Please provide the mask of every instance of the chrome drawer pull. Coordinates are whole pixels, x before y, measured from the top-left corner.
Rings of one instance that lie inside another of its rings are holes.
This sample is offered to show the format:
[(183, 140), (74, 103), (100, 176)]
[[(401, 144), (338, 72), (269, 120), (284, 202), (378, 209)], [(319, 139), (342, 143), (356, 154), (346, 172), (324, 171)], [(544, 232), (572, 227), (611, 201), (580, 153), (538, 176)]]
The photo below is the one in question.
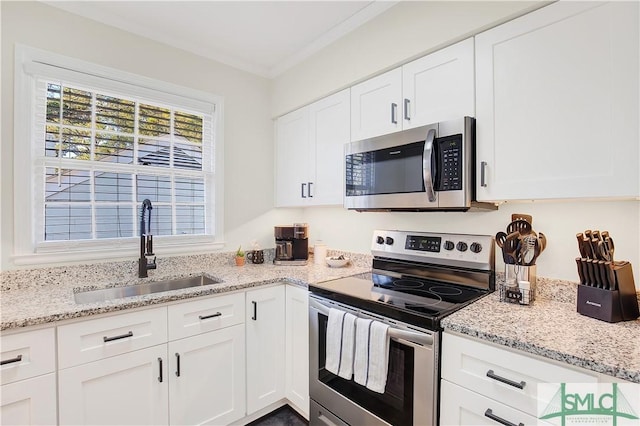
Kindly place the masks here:
[(4, 365), (12, 363), (20, 362), (22, 359), (22, 354), (10, 359), (0, 361), (0, 365)]
[(208, 319), (221, 316), (223, 314), (220, 312), (216, 312), (216, 313), (209, 315), (201, 315), (200, 314), (199, 319), (202, 320)]
[(524, 424), (522, 423), (518, 423), (517, 425), (494, 414), (493, 413), (491, 409), (487, 409), (484, 414), (487, 417), (503, 425), (508, 426), (524, 426)]
[(104, 342), (108, 342), (125, 338), (132, 337), (134, 332), (130, 331), (128, 333), (121, 335), (110, 337), (104, 336), (103, 339)]
[(493, 370), (488, 370), (486, 374), (486, 376), (490, 378), (501, 382), (519, 389), (523, 389), (526, 384), (527, 383), (523, 381), (519, 382), (520, 383), (502, 377), (495, 374)]

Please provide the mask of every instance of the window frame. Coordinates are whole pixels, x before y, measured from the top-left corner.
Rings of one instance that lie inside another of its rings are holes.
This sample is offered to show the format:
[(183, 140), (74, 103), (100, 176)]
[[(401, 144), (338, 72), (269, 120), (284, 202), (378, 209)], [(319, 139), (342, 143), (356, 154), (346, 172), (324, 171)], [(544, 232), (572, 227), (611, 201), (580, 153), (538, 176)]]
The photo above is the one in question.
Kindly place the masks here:
[(212, 168), (210, 189), (214, 192), (206, 195), (206, 207), (208, 211), (206, 225), (209, 234), (160, 236), (154, 237), (154, 248), (159, 256), (200, 253), (213, 250), (218, 250), (224, 246), (223, 230), (224, 198), (223, 166), (224, 150), (224, 99), (220, 96), (158, 80), (95, 64), (82, 60), (18, 44), (15, 49), (14, 104), (14, 249), (12, 260), (17, 265), (26, 265), (75, 262), (79, 261), (130, 258), (139, 255), (139, 237), (128, 238), (38, 242), (39, 228), (44, 226), (44, 186), (39, 184), (38, 179), (43, 179), (44, 167), (44, 152), (39, 152), (39, 145), (33, 141), (37, 137), (34, 125), (36, 107), (35, 100), (36, 80), (42, 75), (51, 75), (96, 88), (104, 87), (127, 93), (134, 97), (155, 99), (175, 106), (188, 107), (211, 114), (213, 127)]

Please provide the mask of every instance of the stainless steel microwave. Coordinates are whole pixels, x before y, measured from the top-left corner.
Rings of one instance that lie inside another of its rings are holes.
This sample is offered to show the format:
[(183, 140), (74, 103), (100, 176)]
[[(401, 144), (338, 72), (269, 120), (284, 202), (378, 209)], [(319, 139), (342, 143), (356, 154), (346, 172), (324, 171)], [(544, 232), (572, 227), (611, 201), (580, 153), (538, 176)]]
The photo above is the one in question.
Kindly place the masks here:
[(387, 211), (423, 211), (436, 210), (465, 211), (471, 208), (496, 209), (495, 205), (488, 203), (476, 203), (475, 198), (475, 118), (466, 117), (424, 126), (350, 143), (345, 146), (345, 191), (344, 208), (362, 211), (372, 210)]

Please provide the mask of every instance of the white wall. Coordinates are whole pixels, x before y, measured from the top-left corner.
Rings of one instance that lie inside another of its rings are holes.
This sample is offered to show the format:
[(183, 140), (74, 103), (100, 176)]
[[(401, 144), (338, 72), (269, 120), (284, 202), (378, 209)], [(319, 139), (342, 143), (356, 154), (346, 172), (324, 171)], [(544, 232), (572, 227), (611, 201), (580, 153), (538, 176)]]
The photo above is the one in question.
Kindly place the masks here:
[[(640, 290), (640, 201), (559, 201), (512, 204), (503, 205), (496, 212), (444, 213), (360, 213), (347, 211), (340, 207), (314, 208), (304, 209), (304, 220), (310, 224), (311, 245), (315, 239), (322, 239), (329, 247), (365, 253), (369, 252), (372, 233), (376, 228), (440, 232), (493, 234), (504, 229), (510, 220), (511, 212), (532, 214), (534, 218), (534, 230), (544, 232), (548, 239), (548, 247), (538, 261), (538, 276), (578, 281), (575, 259), (578, 255), (575, 234), (586, 229), (609, 230), (616, 243), (616, 259), (632, 261), (637, 286)], [(402, 2), (362, 27), (275, 79), (272, 106), (272, 116), (277, 116), (329, 94), (420, 55), (469, 36), (541, 5), (540, 3), (511, 2)], [(503, 270), (503, 264), (497, 255), (497, 270)]]
[(225, 104), (225, 151), (225, 232), (228, 244), (225, 250), (235, 250), (240, 243), (246, 247), (251, 239), (258, 239), (264, 246), (273, 247), (273, 226), (297, 220), (296, 211), (273, 210), (273, 125), (270, 119), (270, 81), (216, 62), (53, 8), (38, 2), (3, 2), (1, 8), (2, 63), (1, 68), (2, 109), (1, 158), (1, 204), (2, 216), (0, 225), (2, 262), (2, 269), (14, 269), (11, 259), (13, 244), (13, 148), (13, 91), (14, 45), (19, 43), (153, 78), (223, 96)]

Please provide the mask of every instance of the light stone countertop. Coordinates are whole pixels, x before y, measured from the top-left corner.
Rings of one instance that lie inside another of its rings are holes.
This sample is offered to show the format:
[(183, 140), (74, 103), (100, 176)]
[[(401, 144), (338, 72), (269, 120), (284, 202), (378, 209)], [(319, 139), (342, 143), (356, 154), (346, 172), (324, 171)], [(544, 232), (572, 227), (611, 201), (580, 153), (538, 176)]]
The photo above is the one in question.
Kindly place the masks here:
[[(149, 271), (149, 278), (137, 279), (137, 262), (114, 262), (105, 264), (36, 269), (25, 271), (2, 272), (2, 291), (0, 297), (0, 330), (7, 330), (106, 313), (243, 289), (285, 281), (305, 287), (309, 284), (371, 271), (370, 255), (354, 255), (347, 267), (333, 268), (326, 265), (315, 265), (312, 257), (306, 266), (275, 266), (267, 255), (263, 264), (253, 264), (249, 262), (240, 267), (236, 266), (230, 254), (221, 255), (193, 256), (168, 259), (158, 259), (158, 270)], [(197, 275), (203, 274), (222, 282), (217, 284), (131, 297), (95, 303), (77, 304), (74, 300), (74, 291), (97, 289)]]
[[(59, 321), (238, 290), (285, 281), (302, 287), (319, 282), (369, 272), (371, 268), (371, 256), (333, 251), (329, 255), (345, 254), (351, 258), (351, 263), (345, 268), (331, 268), (325, 265), (315, 265), (312, 257), (307, 266), (274, 266), (271, 261), (273, 254), (265, 252), (265, 263), (257, 265), (249, 263), (241, 267), (236, 267), (229, 253), (158, 259), (158, 269), (150, 272), (150, 279), (137, 279), (137, 263), (133, 261), (2, 272), (0, 300), (0, 330), (14, 330), (33, 325), (54, 324)], [(538, 296), (530, 307), (500, 302), (498, 292), (493, 293), (446, 317), (442, 323), (444, 329), (452, 331), (633, 382), (640, 383), (640, 320), (611, 324), (581, 315), (576, 312), (576, 283), (547, 280), (538, 277)], [(74, 291), (126, 285), (201, 274), (223, 281), (218, 284), (89, 304), (75, 304)]]
[[(443, 329), (478, 338), (482, 340), (562, 362), (632, 382), (640, 383), (640, 320), (609, 323), (578, 314), (575, 299), (576, 285), (565, 283), (556, 287), (565, 290), (566, 294), (573, 292), (573, 296), (564, 300), (544, 295), (538, 298), (529, 306), (500, 302), (498, 291), (491, 294), (446, 317), (442, 322)], [(547, 287), (556, 283), (548, 282)]]

